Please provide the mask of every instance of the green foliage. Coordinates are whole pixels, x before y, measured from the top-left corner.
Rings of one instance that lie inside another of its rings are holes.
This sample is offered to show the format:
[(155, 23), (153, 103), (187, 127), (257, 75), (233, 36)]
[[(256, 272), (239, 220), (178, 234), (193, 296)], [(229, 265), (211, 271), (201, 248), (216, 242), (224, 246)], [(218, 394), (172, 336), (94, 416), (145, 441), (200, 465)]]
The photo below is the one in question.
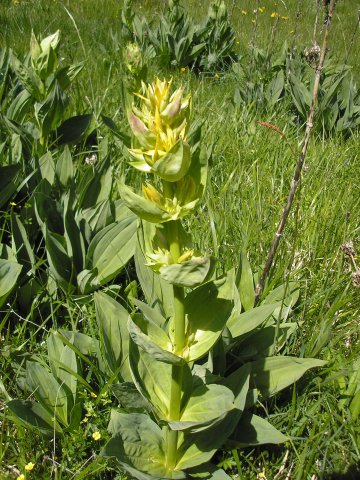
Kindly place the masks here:
[(141, 50), (145, 58), (150, 59), (156, 58), (160, 66), (187, 67), (199, 72), (211, 72), (228, 67), (231, 62), (236, 58), (234, 51), (235, 35), (227, 17), (227, 11), (223, 0), (213, 0), (210, 6), (206, 20), (199, 24), (195, 23), (178, 1), (169, 1), (168, 9), (157, 21), (149, 22), (144, 18), (140, 18), (132, 12), (131, 1), (125, 3), (122, 15), (122, 30), (125, 37), (128, 41), (135, 41)]
[[(238, 63), (233, 63), (233, 71), (237, 80), (237, 85), (234, 95), (234, 104), (239, 107), (245, 105), (252, 110), (267, 112), (279, 107), (282, 102), (295, 114), (298, 121), (305, 125), (312, 98), (312, 92), (316, 62), (311, 64), (311, 50), (301, 54), (296, 50), (289, 48), (286, 41), (279, 55), (275, 56), (270, 48), (265, 50), (254, 47), (249, 61), (245, 58), (240, 59)], [(330, 57), (326, 61), (321, 74), (320, 87), (316, 112), (317, 118), (317, 128), (321, 129), (327, 134), (334, 132), (342, 132), (346, 134), (359, 126), (359, 95), (350, 67), (346, 65), (339, 65)]]

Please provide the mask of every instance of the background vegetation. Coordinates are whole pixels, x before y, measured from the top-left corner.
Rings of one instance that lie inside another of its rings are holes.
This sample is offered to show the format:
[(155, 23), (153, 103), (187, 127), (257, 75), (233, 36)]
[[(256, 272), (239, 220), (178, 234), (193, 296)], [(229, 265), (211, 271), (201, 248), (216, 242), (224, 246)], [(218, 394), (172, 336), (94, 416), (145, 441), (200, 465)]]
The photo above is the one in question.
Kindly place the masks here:
[[(315, 356), (328, 361), (327, 367), (309, 375), (292, 389), (257, 407), (275, 426), (293, 438), (286, 446), (249, 448), (219, 455), (216, 462), (239, 479), (276, 478), (311, 479), (359, 478), (360, 418), (349, 408), (356, 392), (359, 398), (359, 290), (353, 275), (360, 248), (359, 208), (360, 204), (359, 129), (355, 127), (342, 132), (329, 131), (319, 122), (311, 142), (301, 186), (274, 267), (270, 273), (268, 287), (290, 279), (300, 281), (300, 298), (294, 314), (301, 327), (286, 348), (286, 353), (306, 357)], [(246, 101), (235, 92), (242, 87), (236, 68), (203, 71), (199, 74), (182, 65), (169, 69), (151, 62), (147, 78), (174, 76), (174, 82), (193, 92), (193, 117), (204, 119), (203, 142), (213, 146), (209, 191), (191, 227), (199, 246), (217, 256), (224, 271), (237, 263), (242, 250), (247, 250), (253, 270), (261, 272), (288, 191), (296, 160), (287, 144), (276, 132), (256, 123), (260, 121), (274, 124), (286, 133), (288, 142), (296, 152), (303, 137), (303, 122), (289, 95), (282, 101), (263, 109), (256, 90)], [(49, 299), (36, 297), (31, 311), (21, 310), (16, 296), (9, 297), (1, 309), (1, 417), (0, 478), (17, 478), (31, 461), (35, 468), (26, 472), (26, 478), (100, 479), (115, 478), (117, 474), (110, 463), (96, 456), (108, 437), (106, 430), (113, 398), (107, 390), (99, 388), (95, 393), (83, 392), (84, 414), (80, 427), (55, 444), (15, 422), (4, 402), (24, 395), (20, 389), (22, 370), (27, 359), (46, 355), (45, 337), (50, 329), (72, 327), (90, 335), (96, 335), (95, 305), (91, 298), (83, 299), (61, 292)], [(92, 0), (70, 1), (12, 0), (0, 4), (0, 46), (12, 48), (21, 59), (28, 52), (31, 30), (44, 37), (61, 29), (61, 54), (65, 64), (84, 62), (83, 71), (70, 88), (67, 115), (94, 113), (98, 137), (108, 135), (115, 178), (125, 178), (131, 183), (132, 175), (123, 157), (120, 143), (100, 120), (102, 114), (112, 119), (124, 132), (129, 133), (122, 104), (121, 81), (125, 74), (122, 57), (121, 16), (123, 2), (114, 0), (99, 2)], [(247, 80), (257, 86), (261, 81), (248, 75), (259, 72), (265, 60), (254, 55), (257, 48), (269, 53), (269, 45), (277, 55), (286, 42), (301, 52), (312, 45), (317, 7), (319, 11), (316, 36), (319, 40), (324, 13), (316, 1), (262, 1), (227, 1), (230, 22), (235, 32), (235, 51), (243, 67), (248, 69)], [(349, 64), (355, 84), (360, 82), (358, 13), (356, 2), (338, 0), (331, 30), (330, 51), (334, 64)], [(154, 20), (166, 7), (166, 1), (134, 1), (134, 11)], [(207, 15), (208, 2), (187, 1), (181, 3), (198, 22)], [(20, 212), (17, 199), (2, 211), (2, 239), (7, 238), (11, 214)], [(135, 279), (132, 262), (113, 283), (120, 285)], [(79, 171), (85, 168), (84, 160), (91, 144), (75, 152)], [(355, 256), (344, 254), (342, 245), (353, 241)], [(36, 254), (44, 264), (41, 246)]]

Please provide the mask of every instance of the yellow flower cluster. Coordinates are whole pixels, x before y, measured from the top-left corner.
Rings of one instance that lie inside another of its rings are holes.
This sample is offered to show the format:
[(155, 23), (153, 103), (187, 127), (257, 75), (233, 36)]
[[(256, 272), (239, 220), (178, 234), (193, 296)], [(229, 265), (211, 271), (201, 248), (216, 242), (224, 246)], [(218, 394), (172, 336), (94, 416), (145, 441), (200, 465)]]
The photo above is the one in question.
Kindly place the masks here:
[(185, 141), (188, 125), (186, 113), (188, 109), (190, 101), (190, 96), (183, 98), (183, 92), (181, 88), (177, 89), (170, 97), (170, 91), (172, 80), (168, 82), (157, 79), (154, 83), (147, 85), (143, 82), (141, 92), (136, 94), (141, 100), (141, 110), (134, 105), (129, 116), (130, 125), (135, 136), (139, 140), (140, 148), (133, 148), (128, 150), (135, 161), (132, 166), (143, 171), (151, 172), (151, 168), (158, 160), (164, 156), (176, 145), (179, 140)]

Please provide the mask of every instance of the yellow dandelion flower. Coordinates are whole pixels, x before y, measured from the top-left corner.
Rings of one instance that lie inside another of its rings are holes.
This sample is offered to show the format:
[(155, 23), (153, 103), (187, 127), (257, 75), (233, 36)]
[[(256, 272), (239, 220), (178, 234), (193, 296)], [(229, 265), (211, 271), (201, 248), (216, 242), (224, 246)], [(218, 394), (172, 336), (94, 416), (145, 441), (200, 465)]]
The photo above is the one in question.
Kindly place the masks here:
[(182, 73), (186, 72), (186, 68), (185, 67), (181, 67), (181, 69), (180, 69)]
[(281, 19), (285, 21), (286, 21), (290, 18), (287, 16), (282, 16)]
[(16, 480), (25, 480), (25, 475), (24, 474), (20, 474), (17, 478)]
[(92, 398), (97, 398), (97, 394), (96, 394), (93, 392), (91, 392), (90, 395)]
[(97, 431), (92, 434), (92, 438), (96, 441), (100, 440), (101, 436), (100, 432)]
[(28, 471), (32, 471), (35, 466), (36, 465), (32, 462), (30, 462), (26, 465), (25, 466), (25, 470)]
[(272, 12), (270, 16), (272, 17), (270, 18), (274, 18), (280, 15), (276, 12)]
[(241, 14), (245, 16), (245, 14), (246, 16), (248, 12), (246, 10), (242, 10), (241, 13)]

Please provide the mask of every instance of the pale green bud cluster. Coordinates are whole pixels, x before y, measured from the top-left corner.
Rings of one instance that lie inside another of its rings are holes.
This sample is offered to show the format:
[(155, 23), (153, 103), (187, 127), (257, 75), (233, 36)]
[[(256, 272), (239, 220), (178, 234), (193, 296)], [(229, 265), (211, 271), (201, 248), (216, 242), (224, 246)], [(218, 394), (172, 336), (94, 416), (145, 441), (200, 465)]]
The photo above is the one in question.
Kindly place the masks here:
[(130, 73), (135, 74), (139, 72), (142, 67), (142, 55), (141, 51), (139, 47), (136, 43), (128, 43), (125, 48), (124, 53), (124, 61), (126, 66)]
[(41, 79), (45, 79), (56, 70), (58, 63), (58, 57), (56, 51), (60, 41), (60, 30), (45, 38), (39, 42), (34, 33), (32, 32), (30, 44), (30, 50), (32, 66)]

